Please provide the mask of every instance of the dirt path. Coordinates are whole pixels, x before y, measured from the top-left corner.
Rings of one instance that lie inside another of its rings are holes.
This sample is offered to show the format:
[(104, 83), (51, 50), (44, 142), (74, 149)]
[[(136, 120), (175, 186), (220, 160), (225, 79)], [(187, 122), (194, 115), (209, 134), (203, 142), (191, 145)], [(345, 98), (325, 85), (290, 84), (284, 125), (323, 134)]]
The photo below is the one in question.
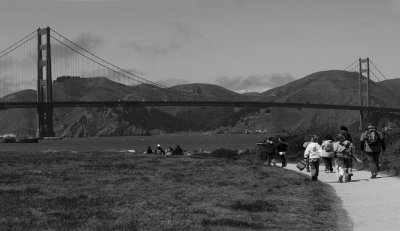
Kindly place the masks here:
[[(400, 230), (400, 178), (394, 177), (393, 174), (387, 173), (379, 174), (376, 179), (370, 179), (371, 174), (367, 171), (355, 171), (351, 183), (338, 183), (336, 177), (336, 173), (324, 173), (325, 167), (321, 165), (318, 179), (323, 182), (327, 183), (335, 189), (338, 196), (342, 199), (344, 208), (346, 209), (350, 217), (354, 223), (354, 230), (375, 230), (373, 231), (382, 230), (388, 231), (395, 230)], [(299, 171), (294, 164), (288, 164), (287, 168), (295, 171)], [(310, 174), (304, 170), (303, 170), (303, 174)]]

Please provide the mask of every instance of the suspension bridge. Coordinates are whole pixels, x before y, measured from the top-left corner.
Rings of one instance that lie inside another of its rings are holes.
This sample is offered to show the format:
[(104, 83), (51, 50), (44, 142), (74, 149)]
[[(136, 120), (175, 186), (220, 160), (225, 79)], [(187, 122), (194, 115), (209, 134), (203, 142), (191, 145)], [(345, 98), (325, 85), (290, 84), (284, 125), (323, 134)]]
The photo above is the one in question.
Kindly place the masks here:
[[(2, 51), (0, 53), (0, 109), (19, 108), (37, 108), (40, 136), (54, 136), (53, 125), (53, 108), (58, 107), (105, 107), (124, 106), (135, 107), (158, 106), (219, 106), (242, 107), (256, 107), (265, 108), (274, 107), (301, 108), (335, 109), (360, 111), (360, 120), (368, 120), (370, 112), (400, 112), (400, 107), (387, 107), (371, 103), (371, 89), (372, 83), (380, 83), (391, 92), (396, 92), (390, 84), (385, 85), (387, 79), (377, 67), (369, 58), (356, 60), (343, 70), (345, 71), (357, 73), (359, 80), (358, 89), (344, 83), (343, 86), (349, 87), (343, 91), (352, 97), (359, 99), (347, 104), (323, 104), (310, 101), (306, 102), (243, 101), (238, 101), (206, 97), (166, 87), (146, 79), (140, 72), (125, 70), (94, 54), (80, 44), (69, 39), (50, 27), (37, 29)], [(77, 77), (82, 78), (102, 77), (117, 83), (129, 86), (149, 85), (167, 91), (176, 95), (175, 100), (153, 100), (144, 98), (137, 100), (107, 99), (106, 95), (100, 100), (61, 100), (53, 95), (53, 80), (55, 76), (55, 80), (60, 77), (69, 78)], [(26, 91), (36, 91), (36, 97), (14, 97), (19, 93)]]

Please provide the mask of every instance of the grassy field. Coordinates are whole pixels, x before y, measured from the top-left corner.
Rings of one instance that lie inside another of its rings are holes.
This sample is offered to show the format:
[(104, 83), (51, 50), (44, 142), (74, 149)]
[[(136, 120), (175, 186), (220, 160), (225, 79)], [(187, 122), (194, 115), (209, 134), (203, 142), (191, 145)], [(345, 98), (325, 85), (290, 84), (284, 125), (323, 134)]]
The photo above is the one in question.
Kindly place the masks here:
[(138, 154), (102, 152), (0, 152), (0, 230), (7, 230), (308, 230), (351, 230), (351, 223), (341, 205), (340, 199), (336, 197), (332, 188), (319, 182), (313, 182), (305, 175), (276, 167), (269, 167), (259, 162), (252, 156), (237, 160), (219, 158), (169, 157)]

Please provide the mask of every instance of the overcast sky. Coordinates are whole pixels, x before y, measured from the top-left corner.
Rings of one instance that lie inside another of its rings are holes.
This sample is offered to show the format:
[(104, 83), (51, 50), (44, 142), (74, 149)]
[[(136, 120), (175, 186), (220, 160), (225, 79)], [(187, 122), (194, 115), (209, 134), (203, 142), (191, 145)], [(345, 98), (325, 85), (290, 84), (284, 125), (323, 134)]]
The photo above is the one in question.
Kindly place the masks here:
[(38, 0), (0, 0), (0, 50), (4, 49), (39, 27), (48, 26), (72, 40), (86, 39), (88, 49), (95, 54), (124, 69), (134, 69), (142, 73), (145, 78), (152, 81), (167, 80), (207, 83), (216, 83), (233, 90), (266, 90), (319, 71), (336, 69), (341, 71), (359, 58), (369, 57), (378, 67), (387, 78), (400, 78), (400, 0), (130, 0), (54, 0), (50, 1)]

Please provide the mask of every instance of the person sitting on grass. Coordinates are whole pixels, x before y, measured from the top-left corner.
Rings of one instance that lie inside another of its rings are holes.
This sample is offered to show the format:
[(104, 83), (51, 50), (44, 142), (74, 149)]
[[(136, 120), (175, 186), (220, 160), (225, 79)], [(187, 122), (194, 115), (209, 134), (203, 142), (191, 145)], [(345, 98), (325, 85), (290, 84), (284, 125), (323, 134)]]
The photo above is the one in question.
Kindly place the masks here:
[(156, 150), (155, 154), (158, 154), (165, 155), (165, 150), (160, 146), (162, 145), (158, 144)]
[(308, 161), (310, 166), (311, 174), (311, 180), (313, 181), (317, 181), (318, 179), (319, 170), (319, 166), (321, 155), (320, 156), (321, 151), (321, 147), (318, 143), (318, 137), (314, 134), (311, 138), (310, 143), (308, 144), (304, 153), (304, 159)]
[(174, 149), (173, 154), (174, 155), (183, 155), (184, 153), (184, 152), (180, 146), (181, 145), (176, 145), (178, 146)]

